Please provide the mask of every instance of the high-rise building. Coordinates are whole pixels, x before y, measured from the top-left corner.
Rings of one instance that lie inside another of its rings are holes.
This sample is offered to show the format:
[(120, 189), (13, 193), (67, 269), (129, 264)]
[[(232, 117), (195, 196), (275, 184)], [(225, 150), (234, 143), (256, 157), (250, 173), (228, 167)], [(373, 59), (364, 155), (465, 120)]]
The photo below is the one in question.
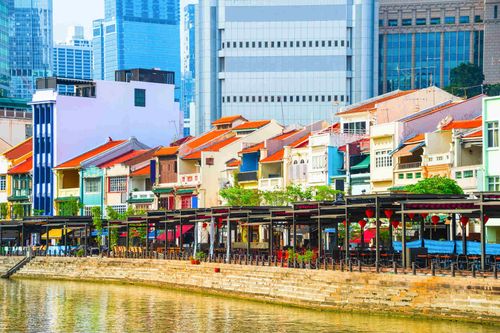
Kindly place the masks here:
[(201, 132), (209, 128), (211, 122), (221, 116), (240, 114), (248, 119), (273, 118), (285, 124), (305, 124), (322, 119), (331, 119), (340, 107), (372, 97), (376, 91), (378, 51), (378, 0), (282, 0), (278, 1), (260, 0), (214, 0), (200, 2), (197, 13), (196, 42), (196, 131)]
[(195, 131), (191, 126), (191, 116), (195, 111), (195, 47), (195, 4), (196, 0), (191, 0), (183, 9), (183, 18), (182, 27), (183, 31), (182, 38), (182, 65), (181, 108), (184, 114), (184, 136), (188, 136)]
[(9, 95), (9, 82), (10, 78), (9, 65), (9, 28), (8, 3), (5, 1), (1, 1), (0, 4), (0, 97), (5, 97)]
[[(84, 28), (80, 26), (74, 26), (69, 28), (67, 41), (63, 43), (57, 43), (53, 49), (53, 72), (55, 76), (63, 78), (78, 79), (88, 80), (92, 79), (92, 48), (91, 41), (84, 39)], [(58, 89), (60, 93), (74, 93), (74, 86), (61, 85)]]
[(52, 11), (52, 0), (9, 0), (10, 7), (9, 14), (9, 26), (10, 48), (9, 52), (10, 74), (10, 96), (20, 98), (31, 98), (34, 92), (37, 78), (51, 75), (52, 67), (53, 30)]
[(488, 83), (500, 83), (500, 45), (499, 41), (500, 37), (500, 0), (485, 0), (485, 5), (484, 22), (485, 26), (484, 41), (484, 60), (483, 64), (484, 68), (485, 80)]
[(94, 74), (94, 79), (101, 80), (114, 80), (116, 70), (135, 68), (154, 68), (175, 72), (176, 92), (176, 98), (180, 98), (180, 13), (180, 7), (179, 0), (145, 0), (141, 1), (125, 0), (105, 0), (105, 18), (93, 22)]
[[(500, 77), (499, 54), (500, 48), (497, 43), (499, 30), (495, 35), (484, 31), (492, 31), (491, 24), (494, 19), (494, 5), (490, 6), (491, 15), (485, 21), (485, 0), (421, 0), (417, 2), (410, 0), (380, 0), (379, 25), (379, 94), (399, 89), (405, 90), (423, 88), (433, 85), (444, 87), (450, 84), (450, 71), (462, 63), (473, 63), (479, 65), (483, 70), (487, 78)], [(488, 61), (496, 57), (496, 69), (494, 61)], [(490, 1), (496, 3), (500, 4), (500, 1)]]

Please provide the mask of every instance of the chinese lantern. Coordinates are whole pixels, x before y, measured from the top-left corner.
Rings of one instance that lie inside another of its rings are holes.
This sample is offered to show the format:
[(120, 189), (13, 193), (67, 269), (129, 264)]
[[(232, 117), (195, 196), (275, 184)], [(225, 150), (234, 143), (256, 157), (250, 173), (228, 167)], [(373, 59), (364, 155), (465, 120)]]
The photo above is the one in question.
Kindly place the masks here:
[(415, 213), (409, 213), (407, 214), (411, 221), (412, 220), (413, 220), (415, 216)]
[(428, 214), (428, 213), (422, 213), (420, 214), (422, 218), (423, 219), (425, 220), (427, 218)]
[(486, 224), (488, 222), (489, 218), (487, 215), (484, 215), (483, 218), (484, 224)]
[(358, 221), (359, 226), (360, 224), (361, 229), (365, 229), (364, 228), (367, 222), (363, 219), (362, 219)]
[(436, 215), (435, 215), (431, 217), (431, 220), (434, 225), (437, 225), (439, 223), (440, 219), (440, 217)]
[(371, 218), (373, 217), (375, 212), (374, 211), (373, 209), (369, 208), (365, 210), (365, 215), (366, 213), (367, 218)]
[(465, 227), (469, 221), (469, 217), (465, 216), (461, 216), (460, 221), (463, 227)]
[(389, 219), (392, 217), (393, 213), (393, 211), (389, 209), (388, 209), (384, 210), (384, 212), (385, 216)]
[(342, 223), (344, 226), (345, 228), (347, 225), (347, 224), (346, 220), (343, 220)]
[(391, 221), (391, 224), (394, 229), (397, 229), (399, 226), (400, 222), (396, 220), (395, 221)]
[(205, 229), (207, 228), (207, 223), (204, 222), (202, 225), (202, 228)]

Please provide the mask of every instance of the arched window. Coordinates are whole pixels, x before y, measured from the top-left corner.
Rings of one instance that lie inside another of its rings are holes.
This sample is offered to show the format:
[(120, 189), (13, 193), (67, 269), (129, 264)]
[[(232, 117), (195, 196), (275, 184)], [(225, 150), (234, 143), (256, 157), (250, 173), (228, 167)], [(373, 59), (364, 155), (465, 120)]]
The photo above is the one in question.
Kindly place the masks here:
[(306, 162), (302, 159), (300, 162), (300, 164), (304, 164)]

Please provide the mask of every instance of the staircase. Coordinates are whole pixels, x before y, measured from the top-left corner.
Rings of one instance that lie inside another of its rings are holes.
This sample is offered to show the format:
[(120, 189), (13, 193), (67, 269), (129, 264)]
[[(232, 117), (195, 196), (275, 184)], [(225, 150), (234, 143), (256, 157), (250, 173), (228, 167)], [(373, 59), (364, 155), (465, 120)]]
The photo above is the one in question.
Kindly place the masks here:
[(26, 256), (21, 260), (17, 262), (14, 266), (10, 268), (4, 273), (0, 276), (0, 278), (8, 279), (9, 278), (18, 271), (22, 268), (28, 263), (29, 263), (34, 256)]

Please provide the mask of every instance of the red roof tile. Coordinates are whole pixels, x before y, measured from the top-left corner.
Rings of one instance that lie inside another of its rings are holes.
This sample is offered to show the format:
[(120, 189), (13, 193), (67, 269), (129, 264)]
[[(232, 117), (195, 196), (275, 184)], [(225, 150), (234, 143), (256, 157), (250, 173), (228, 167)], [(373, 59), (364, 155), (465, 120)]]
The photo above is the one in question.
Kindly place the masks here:
[(257, 152), (264, 148), (265, 147), (264, 142), (258, 144), (252, 145), (246, 148), (239, 152), (241, 154), (256, 152)]
[(284, 149), (282, 149), (277, 152), (271, 155), (260, 161), (262, 163), (270, 163), (282, 161), (284, 156)]
[(479, 138), (483, 136), (483, 132), (484, 131), (480, 130), (469, 134), (463, 137), (466, 138)]
[(65, 168), (78, 168), (82, 162), (83, 162), (108, 150), (117, 146), (125, 142), (127, 140), (121, 140), (113, 141), (111, 140), (104, 144), (87, 152), (65, 162), (57, 166), (56, 169)]
[(17, 145), (3, 153), (3, 154), (6, 158), (10, 160), (14, 160), (19, 158), (27, 154), (32, 151), (33, 147), (32, 140), (32, 138), (30, 138)]
[(420, 142), (425, 140), (425, 134), (419, 134), (415, 136), (405, 142), (405, 144), (411, 143)]
[(337, 115), (342, 115), (355, 113), (364, 112), (372, 110), (376, 107), (377, 104), (387, 101), (410, 94), (416, 91), (417, 90), (410, 90), (406, 91), (402, 91), (395, 93), (388, 95), (390, 96), (383, 95), (376, 98), (372, 101), (350, 109), (343, 111), (337, 113)]
[(189, 148), (194, 149), (198, 148), (198, 147), (202, 146), (220, 136), (227, 134), (230, 130), (225, 129), (223, 130), (213, 130), (193, 139), (186, 144)]
[(310, 133), (305, 136), (288, 145), (294, 148), (300, 148), (305, 146), (308, 142), (311, 135), (311, 133)]
[(272, 121), (268, 120), (263, 120), (259, 121), (250, 121), (239, 125), (233, 128), (233, 130), (238, 130), (253, 129), (257, 129), (262, 127), (270, 123)]
[(230, 124), (239, 119), (246, 120), (243, 116), (239, 115), (235, 115), (233, 116), (228, 116), (219, 118), (219, 119), (212, 122), (212, 125), (219, 125), (226, 124)]
[(8, 170), (8, 174), (10, 175), (19, 174), (23, 174), (31, 172), (33, 167), (33, 160), (31, 155), (30, 157)]
[(234, 136), (227, 139), (217, 142), (210, 146), (204, 148), (200, 150), (183, 157), (181, 158), (186, 159), (200, 159), (201, 157), (201, 152), (204, 151), (210, 151), (214, 152), (218, 151), (222, 148), (238, 140), (239, 138), (235, 136)]
[(155, 156), (169, 156), (176, 155), (179, 149), (179, 146), (172, 146), (170, 147), (163, 147), (158, 150), (154, 155)]
[(151, 172), (150, 165), (148, 165), (144, 167), (136, 170), (131, 173), (130, 176), (132, 177), (145, 176), (149, 176)]
[(240, 166), (241, 162), (241, 161), (236, 159), (232, 159), (225, 163), (229, 167), (236, 167)]
[(465, 129), (478, 128), (482, 126), (482, 118), (475, 118), (477, 119), (467, 120), (455, 120), (446, 125), (442, 127), (442, 130), (463, 129)]
[(148, 150), (134, 150), (136, 151), (131, 151), (115, 158), (107, 162), (100, 165), (98, 166), (101, 168), (109, 168), (117, 164), (124, 162), (141, 154), (147, 151)]
[(283, 140), (300, 131), (298, 130), (291, 130), (291, 131), (284, 133), (273, 138), (271, 139), (274, 140)]

